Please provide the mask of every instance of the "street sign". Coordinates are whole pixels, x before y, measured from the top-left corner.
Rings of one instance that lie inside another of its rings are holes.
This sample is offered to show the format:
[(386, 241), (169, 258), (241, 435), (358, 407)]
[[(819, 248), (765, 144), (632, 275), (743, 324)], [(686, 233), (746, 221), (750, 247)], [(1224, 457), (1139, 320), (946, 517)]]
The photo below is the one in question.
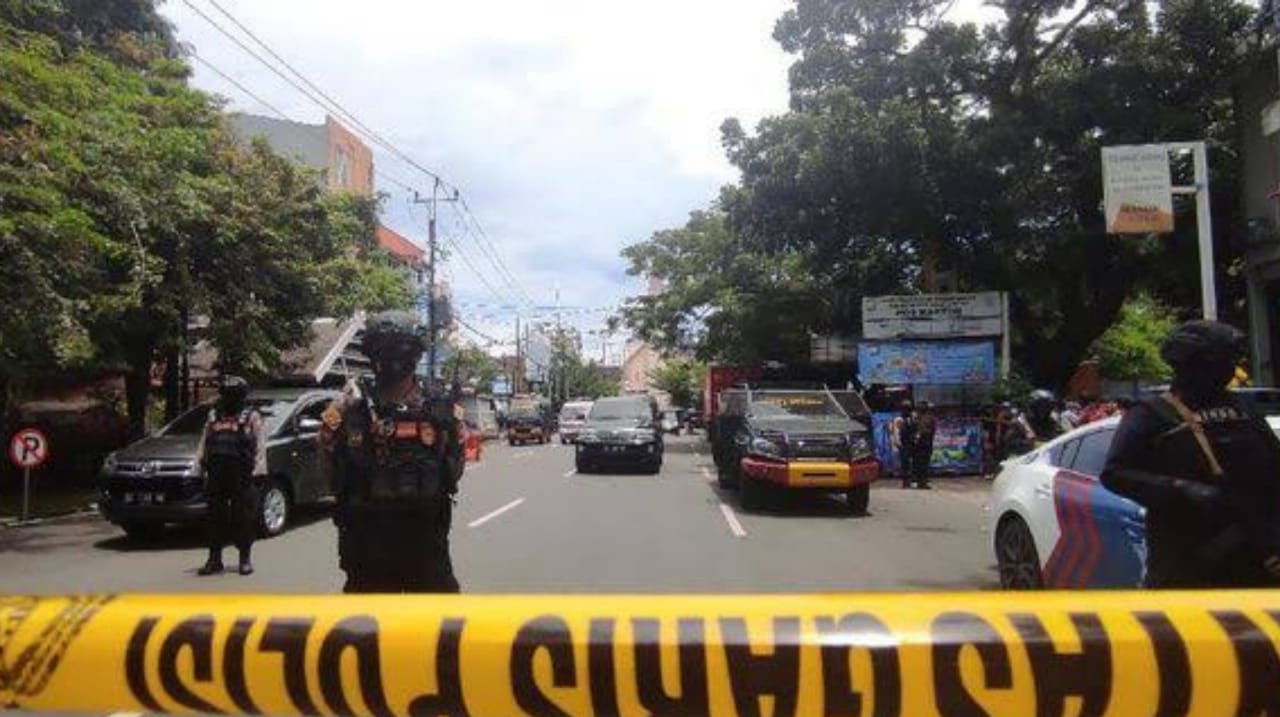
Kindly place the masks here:
[(1108, 234), (1124, 234), (1170, 233), (1174, 230), (1172, 184), (1168, 146), (1162, 144), (1103, 147), (1102, 152), (1105, 213)]
[(863, 298), (863, 338), (875, 340), (910, 338), (970, 338), (999, 336), (1005, 332), (1005, 321), (1002, 295), (998, 291), (966, 294), (935, 294), (868, 297)]
[(37, 467), (45, 462), (48, 456), (48, 440), (39, 430), (32, 428), (27, 428), (19, 431), (12, 437), (9, 449), (9, 456), (16, 466), (27, 469)]
[(42, 432), (33, 428), (26, 428), (15, 433), (11, 440), (9, 448), (9, 455), (14, 464), (23, 469), (23, 493), (21, 518), (24, 522), (29, 518), (30, 510), (30, 475), (32, 469), (43, 464), (48, 457), (48, 441)]

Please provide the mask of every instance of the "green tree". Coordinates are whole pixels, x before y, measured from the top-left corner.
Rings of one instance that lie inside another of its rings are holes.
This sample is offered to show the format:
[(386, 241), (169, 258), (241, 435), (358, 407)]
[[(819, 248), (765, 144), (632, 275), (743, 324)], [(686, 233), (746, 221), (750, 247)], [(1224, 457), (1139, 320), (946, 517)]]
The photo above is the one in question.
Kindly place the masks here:
[(490, 390), (494, 380), (500, 375), (500, 367), (497, 360), (482, 349), (471, 346), (458, 346), (453, 349), (450, 355), (442, 364), (442, 375), (449, 381), (458, 380), (464, 385), (474, 386), (483, 393)]
[(654, 387), (668, 393), (674, 405), (681, 407), (692, 407), (697, 403), (706, 378), (707, 368), (705, 364), (684, 359), (674, 359), (666, 362), (659, 368), (649, 375)]
[[(1107, 237), (1101, 210), (1100, 149), (1104, 145), (1207, 138), (1210, 145), (1217, 250), (1225, 265), (1233, 263), (1242, 223), (1235, 193), (1237, 138), (1231, 83), (1258, 48), (1251, 25), (1257, 9), (1237, 0), (1172, 0), (1157, 4), (1116, 0), (995, 2), (1004, 18), (983, 27), (946, 20), (950, 0), (798, 0), (776, 25), (775, 38), (797, 58), (791, 70), (791, 109), (748, 132), (734, 119), (722, 126), (725, 149), (743, 179), (722, 193), (710, 213), (722, 213), (726, 234), (712, 239), (698, 228), (700, 218), (625, 251), (633, 271), (667, 278), (670, 296), (635, 301), (625, 317), (644, 336), (664, 346), (678, 345), (691, 327), (691, 345), (703, 359), (730, 359), (733, 354), (802, 353), (808, 333), (857, 333), (862, 296), (944, 288), (1012, 291), (1015, 355), (1037, 384), (1062, 383), (1136, 287), (1179, 307), (1196, 305), (1195, 225), (1187, 202), (1178, 204), (1179, 229), (1172, 237)], [(754, 303), (730, 289), (730, 298), (774, 310), (763, 318), (714, 293), (723, 285), (747, 281), (725, 270), (735, 258), (758, 268), (766, 279)], [(780, 343), (772, 349), (753, 331), (758, 326), (780, 327)], [(689, 242), (721, 255), (692, 261)], [(709, 329), (712, 316), (725, 323), (717, 334)]]
[(1094, 342), (1090, 352), (1099, 360), (1102, 375), (1109, 379), (1144, 381), (1167, 381), (1172, 375), (1171, 369), (1160, 356), (1160, 348), (1167, 335), (1178, 325), (1178, 317), (1175, 312), (1145, 294), (1139, 294), (1125, 303), (1112, 326)]
[[(257, 144), (245, 149), (232, 138), (216, 100), (187, 86), (188, 67), (161, 52), (141, 53), (126, 62), (100, 52), (88, 41), (68, 48), (60, 36), (23, 30), (8, 22), (15, 6), (3, 5), (0, 24), (0, 192), (0, 296), (0, 401), (6, 404), (24, 392), (83, 373), (124, 372), (132, 430), (144, 431), (152, 368), (161, 357), (174, 367), (185, 317), (207, 314), (224, 366), (253, 373), (267, 372), (286, 349), (306, 339), (311, 318), (355, 306), (375, 308), (405, 305), (412, 299), (402, 273), (372, 255), (375, 203), (324, 196), (315, 176)], [(40, 10), (60, 3), (35, 4), (25, 26), (38, 25)], [(126, 35), (141, 44), (144, 35)]]

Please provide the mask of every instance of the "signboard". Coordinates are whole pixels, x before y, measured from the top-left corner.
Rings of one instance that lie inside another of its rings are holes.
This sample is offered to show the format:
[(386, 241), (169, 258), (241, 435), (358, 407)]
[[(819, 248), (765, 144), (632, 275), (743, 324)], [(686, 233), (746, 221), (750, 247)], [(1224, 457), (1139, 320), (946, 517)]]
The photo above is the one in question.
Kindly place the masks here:
[(937, 294), (867, 297), (862, 301), (863, 333), (866, 339), (938, 338), (998, 336), (1004, 333), (1003, 298), (999, 291), (963, 294)]
[[(983, 467), (983, 436), (980, 422), (974, 419), (954, 418), (940, 418), (934, 440), (930, 469), (933, 473), (967, 474), (981, 474)], [(891, 422), (901, 414), (893, 412), (878, 412), (872, 414), (872, 431), (876, 457), (886, 475), (901, 475), (902, 469), (901, 456), (893, 447)]]
[(859, 377), (864, 385), (879, 384), (887, 385), (908, 384), (990, 384), (996, 380), (996, 366), (994, 344), (989, 342), (865, 342), (859, 345)]
[(39, 430), (32, 428), (19, 430), (12, 438), (9, 448), (9, 457), (17, 467), (27, 469), (38, 467), (48, 458), (48, 440)]
[(1171, 173), (1168, 146), (1161, 144), (1106, 147), (1102, 149), (1105, 214), (1108, 234), (1124, 234), (1170, 233), (1174, 228)]
[(931, 467), (932, 472), (959, 474), (977, 474), (983, 471), (983, 438), (982, 427), (979, 421), (971, 419), (944, 419), (939, 420), (934, 440)]
[(494, 395), (503, 396), (509, 395), (512, 393), (510, 380), (504, 376), (493, 381), (491, 390)]

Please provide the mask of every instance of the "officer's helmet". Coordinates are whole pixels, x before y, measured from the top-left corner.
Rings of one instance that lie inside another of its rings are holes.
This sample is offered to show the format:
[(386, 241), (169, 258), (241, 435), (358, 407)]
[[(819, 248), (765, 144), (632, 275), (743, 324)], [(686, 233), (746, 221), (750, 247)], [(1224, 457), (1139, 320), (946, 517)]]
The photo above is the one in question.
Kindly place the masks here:
[(1205, 361), (1214, 362), (1229, 361), (1233, 363), (1245, 354), (1244, 334), (1231, 325), (1215, 321), (1198, 320), (1184, 323), (1174, 329), (1166, 339), (1161, 348), (1161, 356), (1168, 364), (1176, 369), (1181, 366), (1193, 365)]
[(427, 332), (412, 313), (404, 311), (389, 311), (371, 315), (367, 320), (363, 337), (363, 351), (373, 363), (376, 375), (399, 377), (411, 374), (427, 347)]
[(239, 411), (244, 405), (247, 400), (249, 391), (249, 383), (241, 377), (233, 375), (224, 375), (219, 384), (219, 397), (221, 405), (225, 411)]

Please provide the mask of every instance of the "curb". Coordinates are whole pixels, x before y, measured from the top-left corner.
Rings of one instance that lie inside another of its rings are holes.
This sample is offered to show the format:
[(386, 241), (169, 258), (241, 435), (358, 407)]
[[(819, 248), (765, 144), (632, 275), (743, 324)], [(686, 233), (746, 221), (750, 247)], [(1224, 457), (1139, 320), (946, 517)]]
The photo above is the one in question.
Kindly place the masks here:
[(17, 518), (0, 518), (0, 531), (19, 528), (34, 527), (41, 525), (60, 522), (65, 522), (89, 516), (98, 516), (98, 510), (96, 502), (82, 509), (31, 519), (24, 521)]

